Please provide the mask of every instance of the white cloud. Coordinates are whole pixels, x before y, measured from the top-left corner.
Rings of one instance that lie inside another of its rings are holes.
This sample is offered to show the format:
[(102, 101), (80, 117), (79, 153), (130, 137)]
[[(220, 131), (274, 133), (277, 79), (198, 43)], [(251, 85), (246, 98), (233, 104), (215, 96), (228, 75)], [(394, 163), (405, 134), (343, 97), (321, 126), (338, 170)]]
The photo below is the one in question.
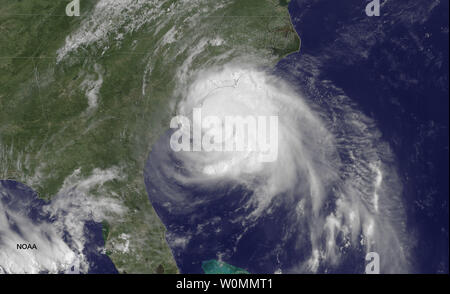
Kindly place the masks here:
[[(65, 180), (63, 187), (50, 203), (36, 207), (40, 215), (47, 215), (42, 222), (35, 222), (28, 214), (33, 204), (29, 197), (19, 198), (18, 191), (13, 191), (0, 183), (0, 272), (11, 273), (33, 273), (46, 272), (55, 273), (69, 271), (74, 264), (83, 272), (87, 272), (89, 268), (88, 262), (83, 254), (83, 250), (87, 240), (84, 229), (87, 221), (99, 222), (106, 220), (112, 221), (126, 212), (120, 201), (110, 197), (104, 197), (107, 190), (103, 188), (103, 184), (115, 178), (120, 178), (119, 169), (114, 168), (106, 170), (95, 169), (89, 177), (81, 177), (80, 170), (77, 170)], [(17, 243), (36, 244), (38, 250), (17, 250)], [(13, 205), (1, 201), (7, 199), (12, 199), (19, 202)], [(99, 196), (91, 195), (92, 189), (96, 189)], [(66, 233), (70, 234), (71, 243), (66, 240)]]

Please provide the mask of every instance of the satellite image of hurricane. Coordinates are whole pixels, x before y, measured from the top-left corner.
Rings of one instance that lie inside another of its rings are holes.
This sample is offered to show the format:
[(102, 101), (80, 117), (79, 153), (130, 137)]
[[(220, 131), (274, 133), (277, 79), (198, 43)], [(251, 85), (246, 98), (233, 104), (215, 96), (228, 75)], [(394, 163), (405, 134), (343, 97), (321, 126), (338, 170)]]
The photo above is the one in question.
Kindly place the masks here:
[(9, 274), (229, 274), (449, 274), (449, 0), (57, 0), (0, 0), (0, 273)]

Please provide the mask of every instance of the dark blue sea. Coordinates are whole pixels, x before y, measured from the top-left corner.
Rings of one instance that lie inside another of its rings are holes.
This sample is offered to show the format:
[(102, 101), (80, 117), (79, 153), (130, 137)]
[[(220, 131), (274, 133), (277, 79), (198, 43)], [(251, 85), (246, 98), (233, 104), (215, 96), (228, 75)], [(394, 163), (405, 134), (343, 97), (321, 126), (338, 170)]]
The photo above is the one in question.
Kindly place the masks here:
[[(375, 119), (383, 137), (394, 150), (404, 188), (403, 196), (407, 211), (407, 229), (418, 236), (418, 242), (414, 247), (415, 264), (412, 268), (418, 273), (448, 273), (449, 249), (449, 71), (449, 1), (406, 0), (389, 2), (381, 8), (381, 16), (368, 18), (364, 13), (364, 3), (369, 1), (353, 0), (338, 1), (326, 0), (318, 1), (297, 0), (290, 2), (290, 12), (295, 28), (302, 40), (301, 52), (291, 55), (280, 62), (277, 68), (281, 74), (288, 72), (292, 64), (301, 65), (309, 55), (321, 59), (320, 80), (330, 80), (360, 106), (365, 114)], [(301, 83), (308, 78), (306, 74), (294, 77)]]
[[(326, 94), (328, 90), (320, 87), (320, 81), (329, 81), (359, 105), (363, 113), (375, 120), (384, 140), (389, 143), (397, 160), (398, 171), (403, 185), (402, 199), (406, 205), (407, 231), (415, 235), (418, 241), (412, 245), (412, 271), (418, 273), (448, 273), (449, 165), (448, 135), (449, 131), (448, 62), (448, 1), (435, 2), (414, 0), (390, 1), (382, 6), (381, 17), (367, 17), (365, 11), (366, 0), (292, 0), (288, 6), (294, 26), (302, 41), (301, 51), (290, 55), (279, 62), (273, 72), (301, 89), (306, 99), (314, 100), (316, 93)], [(293, 269), (297, 261), (306, 259), (311, 248), (297, 248), (297, 239), (285, 240), (280, 247), (280, 239), (289, 228), (300, 239), (308, 239), (307, 227), (287, 225), (293, 217), (288, 198), (271, 207), (272, 213), (261, 218), (243, 234), (242, 216), (250, 213), (244, 205), (253, 192), (239, 186), (223, 185), (207, 189), (171, 181), (169, 172), (164, 171), (166, 164), (171, 163), (181, 173), (185, 172), (182, 164), (165, 151), (171, 133), (167, 132), (153, 148), (145, 170), (145, 178), (150, 200), (167, 229), (167, 239), (182, 273), (202, 273), (201, 265), (204, 260), (219, 259), (253, 273), (272, 273), (280, 269)], [(359, 260), (361, 252), (356, 247), (355, 259), (347, 258), (335, 272), (360, 273), (365, 269)]]

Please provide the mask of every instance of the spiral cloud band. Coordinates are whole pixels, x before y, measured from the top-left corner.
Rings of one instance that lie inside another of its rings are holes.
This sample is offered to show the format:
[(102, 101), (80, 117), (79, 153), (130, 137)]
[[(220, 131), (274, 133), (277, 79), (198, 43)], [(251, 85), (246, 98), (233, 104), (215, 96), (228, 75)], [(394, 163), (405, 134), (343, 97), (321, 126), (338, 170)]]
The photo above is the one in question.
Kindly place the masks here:
[[(152, 203), (168, 229), (168, 240), (181, 270), (192, 272), (191, 266), (212, 254), (225, 260), (233, 261), (255, 273), (292, 272), (364, 271), (365, 254), (374, 251), (380, 255), (382, 272), (408, 272), (408, 265), (402, 227), (404, 216), (400, 199), (401, 185), (397, 178), (393, 157), (388, 147), (381, 141), (379, 133), (373, 123), (344, 99), (325, 112), (305, 99), (283, 80), (256, 67), (240, 64), (230, 64), (198, 73), (177, 107), (178, 118), (171, 123), (174, 129), (180, 124), (180, 117), (194, 117), (193, 129), (199, 129), (226, 145), (227, 140), (236, 141), (236, 132), (223, 135), (220, 126), (227, 117), (277, 117), (276, 131), (277, 155), (274, 161), (261, 161), (261, 150), (248, 148), (243, 151), (193, 150), (186, 145), (173, 148), (182, 136), (191, 134), (191, 127), (172, 130), (154, 146), (146, 170), (146, 183)], [(201, 112), (202, 117), (218, 117), (214, 123), (196, 127), (195, 116)], [(361, 268), (349, 270), (344, 267), (351, 260), (361, 261)], [(249, 131), (247, 141), (257, 137)]]

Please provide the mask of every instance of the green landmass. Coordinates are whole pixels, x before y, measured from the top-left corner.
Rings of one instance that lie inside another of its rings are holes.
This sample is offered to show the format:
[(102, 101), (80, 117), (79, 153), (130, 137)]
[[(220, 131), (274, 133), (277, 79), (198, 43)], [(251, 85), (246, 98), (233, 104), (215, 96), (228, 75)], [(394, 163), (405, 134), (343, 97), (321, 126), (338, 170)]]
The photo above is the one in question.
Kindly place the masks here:
[(102, 221), (102, 236), (105, 243), (106, 243), (107, 239), (108, 239), (109, 231), (109, 225), (107, 221)]
[[(69, 184), (78, 189), (77, 181), (96, 181), (99, 171), (115, 173), (111, 179), (89, 186), (88, 191), (79, 190), (96, 199), (110, 199), (120, 202), (126, 210), (125, 215), (105, 215), (103, 235), (107, 252), (121, 273), (177, 273), (178, 269), (165, 239), (165, 228), (149, 202), (143, 179), (144, 165), (153, 144), (166, 129), (174, 111), (173, 106), (182, 96), (177, 90), (187, 84), (196, 70), (226, 63), (237, 58), (252, 56), (257, 63), (272, 67), (280, 58), (299, 49), (300, 41), (291, 24), (285, 1), (271, 0), (235, 0), (219, 5), (221, 1), (159, 1), (158, 7), (151, 1), (138, 8), (135, 0), (114, 15), (114, 7), (95, 8), (98, 0), (81, 0), (81, 17), (69, 17), (64, 14), (69, 0), (10, 1), (0, 0), (0, 179), (13, 179), (29, 185), (44, 199), (51, 199)], [(125, 241), (129, 242), (128, 250), (122, 250)]]

